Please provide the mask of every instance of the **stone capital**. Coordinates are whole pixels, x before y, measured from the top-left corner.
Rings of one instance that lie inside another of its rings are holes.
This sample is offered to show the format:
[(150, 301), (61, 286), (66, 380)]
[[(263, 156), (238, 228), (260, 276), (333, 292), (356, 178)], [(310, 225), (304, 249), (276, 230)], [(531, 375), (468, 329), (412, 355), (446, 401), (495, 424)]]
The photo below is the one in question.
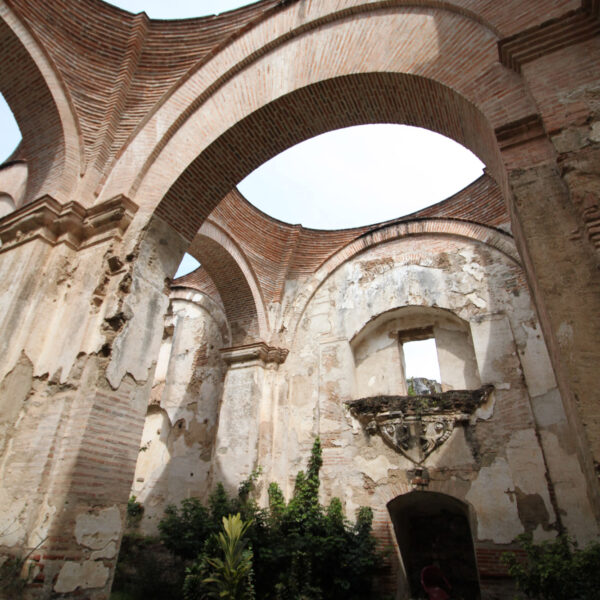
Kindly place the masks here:
[(220, 351), (223, 358), (226, 363), (231, 366), (249, 366), (252, 364), (258, 364), (262, 366), (272, 365), (276, 367), (284, 362), (287, 356), (289, 351), (286, 349), (270, 346), (263, 342), (257, 342), (257, 343), (221, 349)]
[(0, 252), (35, 239), (40, 239), (52, 245), (57, 245), (63, 243), (76, 250), (122, 235), (129, 225), (138, 208), (136, 204), (124, 196), (118, 196), (101, 204), (87, 209), (75, 201), (69, 202), (64, 205), (47, 195), (0, 219)]

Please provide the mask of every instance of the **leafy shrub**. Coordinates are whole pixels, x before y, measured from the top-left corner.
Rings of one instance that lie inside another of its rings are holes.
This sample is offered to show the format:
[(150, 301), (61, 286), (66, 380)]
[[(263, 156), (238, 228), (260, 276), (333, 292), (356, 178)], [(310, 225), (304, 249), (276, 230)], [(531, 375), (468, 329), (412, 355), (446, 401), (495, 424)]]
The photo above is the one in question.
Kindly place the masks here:
[[(230, 497), (220, 483), (211, 494), (206, 505), (194, 498), (184, 499), (179, 506), (168, 506), (159, 525), (162, 552), (147, 552), (142, 538), (126, 537), (119, 560), (114, 590), (128, 592), (135, 591), (134, 599), (180, 598), (183, 593), (184, 600), (204, 600), (212, 597), (213, 589), (206, 585), (207, 580), (216, 578), (218, 560), (224, 561), (223, 543), (228, 534), (222, 530), (224, 518), (238, 514), (241, 521), (250, 524), (244, 527), (246, 557), (251, 550), (252, 581), (246, 584), (245, 592), (263, 600), (366, 600), (371, 597), (372, 582), (381, 558), (376, 550), (376, 543), (372, 535), (372, 511), (364, 506), (359, 510), (354, 524), (343, 515), (341, 500), (333, 498), (328, 506), (322, 506), (318, 499), (322, 458), (321, 444), (318, 439), (314, 443), (306, 471), (298, 472), (292, 498), (287, 503), (278, 484), (271, 483), (268, 489), (269, 505), (262, 510), (251, 496), (254, 485), (261, 471), (256, 471), (240, 485), (237, 496)], [(151, 584), (167, 570), (169, 589), (159, 593), (160, 584)], [(171, 562), (164, 560), (165, 549), (169, 553)]]
[(517, 587), (526, 597), (541, 600), (594, 600), (600, 596), (600, 542), (593, 543), (584, 549), (579, 549), (574, 542), (564, 535), (558, 536), (555, 540), (534, 544), (531, 534), (524, 534), (518, 537), (520, 544), (525, 552), (525, 561), (520, 561), (514, 553), (506, 553), (503, 557), (503, 561), (508, 567), (509, 574), (515, 578)]
[(224, 516), (240, 513), (242, 519), (251, 523), (246, 533), (253, 555), (256, 597), (266, 600), (314, 600), (325, 598), (332, 600), (362, 600), (369, 598), (372, 581), (379, 559), (372, 533), (372, 511), (364, 507), (359, 510), (356, 523), (352, 524), (344, 517), (340, 500), (335, 497), (326, 508), (319, 503), (318, 494), (320, 485), (319, 474), (322, 463), (321, 447), (318, 438), (314, 444), (306, 472), (300, 471), (297, 476), (294, 494), (287, 504), (278, 485), (272, 482), (268, 489), (269, 505), (268, 509), (260, 509), (250, 495), (257, 473), (241, 484), (236, 498), (228, 497), (223, 487), (219, 485), (210, 497), (207, 508), (196, 500), (184, 500), (179, 508), (169, 507), (163, 520), (159, 526), (163, 543), (182, 558), (198, 557), (188, 571), (185, 587), (187, 600), (199, 600), (204, 597), (198, 591), (210, 567), (210, 556), (216, 556), (215, 535)]

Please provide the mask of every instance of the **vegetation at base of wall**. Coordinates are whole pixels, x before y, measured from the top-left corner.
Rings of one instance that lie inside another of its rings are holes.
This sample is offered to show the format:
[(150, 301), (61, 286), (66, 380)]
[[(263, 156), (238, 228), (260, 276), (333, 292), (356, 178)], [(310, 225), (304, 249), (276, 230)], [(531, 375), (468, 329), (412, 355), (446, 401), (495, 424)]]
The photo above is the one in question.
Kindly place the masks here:
[(0, 566), (0, 597), (18, 597), (18, 595), (23, 589), (28, 578), (23, 577), (23, 571), (25, 560), (19, 556), (12, 556), (5, 559)]
[(183, 560), (167, 550), (158, 538), (148, 537), (133, 533), (128, 533), (123, 536), (110, 600), (175, 600), (181, 597), (181, 591), (185, 575), (185, 564)]
[[(356, 522), (352, 523), (344, 516), (340, 500), (334, 497), (327, 506), (321, 505), (318, 498), (322, 460), (320, 441), (316, 439), (307, 469), (298, 473), (292, 498), (287, 503), (278, 484), (271, 483), (268, 489), (269, 506), (261, 509), (251, 495), (258, 473), (254, 473), (240, 487), (236, 496), (229, 496), (222, 485), (216, 486), (206, 505), (193, 498), (183, 500), (179, 506), (168, 506), (159, 527), (162, 548), (169, 551), (173, 559), (185, 565), (185, 579), (178, 592), (159, 596), (154, 592), (132, 596), (131, 600), (144, 597), (148, 600), (170, 599), (201, 600), (212, 597), (214, 582), (207, 585), (206, 581), (217, 579), (219, 561), (225, 561), (223, 542), (228, 540), (222, 523), (231, 515), (238, 515), (244, 529), (240, 547), (247, 558), (251, 552), (251, 578), (246, 579), (243, 600), (255, 597), (264, 600), (366, 600), (372, 596), (372, 583), (381, 561), (372, 532), (372, 511), (364, 506), (358, 510)], [(132, 560), (126, 544), (120, 555), (113, 589), (118, 592), (135, 587), (122, 576), (125, 572), (139, 581), (141, 574), (132, 572)], [(156, 571), (152, 576), (157, 576), (162, 567), (151, 565)], [(143, 539), (138, 536), (136, 544), (143, 544)], [(139, 554), (135, 562), (144, 562)], [(121, 563), (130, 565), (126, 569)]]
[(513, 553), (506, 553), (502, 560), (507, 565), (509, 573), (515, 579), (518, 590), (524, 597), (539, 600), (595, 600), (600, 597), (600, 542), (590, 543), (585, 549), (579, 549), (575, 543), (566, 536), (562, 535), (553, 540), (537, 544), (533, 543), (531, 534), (524, 534), (518, 537), (521, 546), (525, 552), (525, 559), (521, 560)]
[(128, 501), (126, 510), (127, 522), (127, 527), (136, 527), (140, 522), (144, 512), (144, 506), (139, 502), (137, 500), (135, 495), (132, 495)]

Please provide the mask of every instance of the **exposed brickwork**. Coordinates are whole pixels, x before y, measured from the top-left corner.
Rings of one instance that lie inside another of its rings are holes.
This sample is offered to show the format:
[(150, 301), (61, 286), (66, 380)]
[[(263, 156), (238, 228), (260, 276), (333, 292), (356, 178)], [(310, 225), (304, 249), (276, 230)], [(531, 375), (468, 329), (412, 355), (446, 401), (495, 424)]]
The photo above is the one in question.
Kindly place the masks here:
[[(192, 68), (220, 49), (230, 39), (277, 5), (278, 0), (264, 0), (258, 6), (246, 7), (223, 16), (188, 19), (177, 22), (150, 21), (145, 14), (134, 15), (97, 0), (58, 0), (50, 4), (11, 0), (10, 2), (36, 34), (57, 65), (72, 96), (81, 124), (87, 162), (101, 170), (114, 156), (150, 110)], [(168, 58), (164, 55), (164, 47), (169, 49)]]

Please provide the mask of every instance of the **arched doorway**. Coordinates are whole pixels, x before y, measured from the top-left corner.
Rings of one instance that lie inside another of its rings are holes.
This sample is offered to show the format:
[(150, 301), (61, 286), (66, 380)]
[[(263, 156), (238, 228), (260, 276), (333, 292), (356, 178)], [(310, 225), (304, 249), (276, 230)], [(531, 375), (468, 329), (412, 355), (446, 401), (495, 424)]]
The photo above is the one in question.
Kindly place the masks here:
[(479, 582), (471, 531), (469, 509), (466, 504), (448, 495), (432, 492), (415, 491), (398, 497), (389, 502), (387, 506), (394, 525), (394, 529), (404, 565), (408, 589), (412, 598), (427, 598), (421, 582), (421, 574), (424, 568), (432, 565), (438, 567), (448, 581), (455, 597), (467, 600), (476, 600), (480, 598)]

